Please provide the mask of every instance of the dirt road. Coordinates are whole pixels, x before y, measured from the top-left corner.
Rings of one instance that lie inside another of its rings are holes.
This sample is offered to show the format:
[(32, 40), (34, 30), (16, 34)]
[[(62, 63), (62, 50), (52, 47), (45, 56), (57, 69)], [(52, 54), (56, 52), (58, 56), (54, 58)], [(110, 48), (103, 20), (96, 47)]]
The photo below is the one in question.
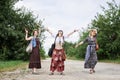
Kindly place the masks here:
[(30, 70), (26, 68), (22, 69), (18, 69), (14, 71), (8, 72), (6, 72), (0, 73), (0, 80), (120, 80), (120, 64), (108, 63), (102, 63), (98, 62), (98, 64), (96, 66), (96, 73), (92, 74), (89, 74), (89, 70), (88, 69), (84, 69), (83, 67), (84, 63), (83, 61), (71, 60), (67, 60), (65, 63), (65, 68), (64, 75), (58, 75), (60, 74), (56, 72), (55, 75), (49, 75), (50, 71), (49, 72), (50, 59), (46, 59), (48, 60), (43, 60), (42, 63), (42, 69), (38, 70), (38, 73), (40, 74), (32, 74)]

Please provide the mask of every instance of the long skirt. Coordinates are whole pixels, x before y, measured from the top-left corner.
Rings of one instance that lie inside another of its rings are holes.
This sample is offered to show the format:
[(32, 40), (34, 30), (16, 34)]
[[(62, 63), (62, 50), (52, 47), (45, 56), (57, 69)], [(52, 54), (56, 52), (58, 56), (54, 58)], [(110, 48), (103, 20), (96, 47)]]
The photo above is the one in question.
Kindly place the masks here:
[(84, 68), (94, 68), (97, 63), (98, 59), (97, 61), (97, 56), (95, 48), (95, 45), (88, 45), (86, 50), (85, 61)]
[(55, 49), (54, 50), (52, 56), (50, 68), (50, 71), (54, 72), (56, 70), (59, 72), (63, 72), (64, 70), (64, 63), (65, 59), (64, 61), (63, 57), (65, 54), (65, 53), (64, 49), (59, 49), (61, 50)]
[(41, 68), (41, 64), (40, 57), (39, 49), (40, 48), (36, 47), (34, 49), (33, 47), (32, 54), (31, 52), (30, 57), (29, 68), (37, 68), (37, 69)]

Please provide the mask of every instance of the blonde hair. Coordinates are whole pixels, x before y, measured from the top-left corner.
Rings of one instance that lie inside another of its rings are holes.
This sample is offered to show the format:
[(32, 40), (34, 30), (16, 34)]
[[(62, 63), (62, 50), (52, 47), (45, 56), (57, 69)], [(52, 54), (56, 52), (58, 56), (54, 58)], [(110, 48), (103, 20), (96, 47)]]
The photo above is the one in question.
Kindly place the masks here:
[(97, 29), (90, 29), (89, 32), (89, 36), (91, 36), (91, 32), (95, 31), (96, 35), (97, 33)]

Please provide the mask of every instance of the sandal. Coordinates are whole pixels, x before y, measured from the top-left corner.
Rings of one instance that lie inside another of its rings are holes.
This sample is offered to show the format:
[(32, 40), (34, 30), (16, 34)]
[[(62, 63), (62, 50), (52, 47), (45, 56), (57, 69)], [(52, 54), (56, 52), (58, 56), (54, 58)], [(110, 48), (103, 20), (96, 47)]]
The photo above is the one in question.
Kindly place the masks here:
[(35, 72), (33, 72), (31, 73), (37, 75), (39, 73)]
[(95, 73), (95, 70), (93, 70), (93, 73)]
[(54, 75), (54, 73), (52, 72), (48, 75)]
[(63, 75), (63, 72), (61, 72), (60, 75)]
[(93, 70), (90, 70), (90, 74), (94, 73), (93, 72)]

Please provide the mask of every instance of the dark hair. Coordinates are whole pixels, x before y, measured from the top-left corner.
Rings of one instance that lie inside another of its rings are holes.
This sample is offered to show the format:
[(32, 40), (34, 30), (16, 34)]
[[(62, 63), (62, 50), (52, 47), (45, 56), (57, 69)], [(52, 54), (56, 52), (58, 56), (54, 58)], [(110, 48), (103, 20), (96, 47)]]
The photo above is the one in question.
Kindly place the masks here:
[(63, 30), (58, 30), (58, 32), (56, 36), (57, 38), (59, 36), (59, 32), (62, 32), (62, 36), (63, 34)]

